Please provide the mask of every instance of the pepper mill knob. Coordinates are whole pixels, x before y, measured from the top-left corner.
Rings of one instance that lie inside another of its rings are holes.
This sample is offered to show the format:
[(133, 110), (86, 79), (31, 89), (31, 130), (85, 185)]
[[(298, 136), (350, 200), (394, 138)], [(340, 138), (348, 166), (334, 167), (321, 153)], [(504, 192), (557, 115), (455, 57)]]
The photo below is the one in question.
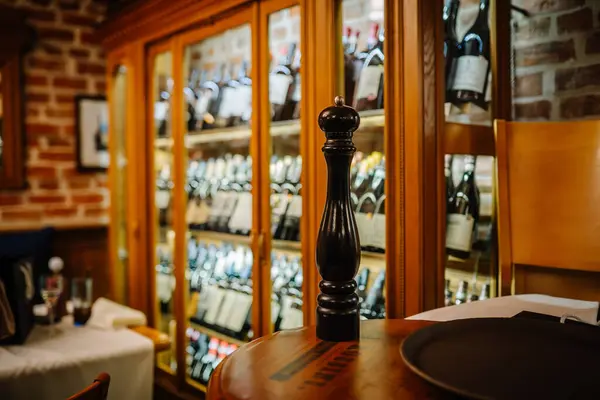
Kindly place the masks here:
[(322, 149), (327, 163), (328, 175), (327, 196), (317, 240), (316, 259), (319, 272), (322, 278), (319, 284), (320, 293), (317, 297), (317, 337), (322, 340), (338, 342), (358, 340), (360, 327), (359, 308), (359, 298), (356, 292), (357, 285), (354, 279), (360, 264), (360, 246), (356, 221), (351, 204), (350, 191), (350, 165), (356, 149), (352, 141), (353, 133), (359, 127), (360, 117), (354, 109), (345, 105), (343, 97), (337, 96), (334, 101), (335, 105), (325, 109), (320, 113), (318, 121), (321, 129), (325, 133), (326, 141)]
[(327, 139), (331, 133), (342, 133), (351, 134), (358, 129), (360, 122), (359, 114), (351, 107), (345, 105), (345, 99), (341, 96), (336, 96), (334, 100), (335, 105), (325, 108), (320, 114), (318, 120), (319, 126), (322, 131), (325, 132)]

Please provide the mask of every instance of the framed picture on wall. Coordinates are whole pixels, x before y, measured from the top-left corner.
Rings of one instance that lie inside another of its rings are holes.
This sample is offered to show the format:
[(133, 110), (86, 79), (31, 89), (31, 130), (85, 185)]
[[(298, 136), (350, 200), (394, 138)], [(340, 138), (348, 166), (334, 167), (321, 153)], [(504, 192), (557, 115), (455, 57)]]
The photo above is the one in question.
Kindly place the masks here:
[(77, 164), (78, 170), (83, 172), (90, 171), (106, 171), (109, 163), (108, 140), (108, 105), (105, 96), (97, 96), (81, 95), (75, 97), (76, 117)]

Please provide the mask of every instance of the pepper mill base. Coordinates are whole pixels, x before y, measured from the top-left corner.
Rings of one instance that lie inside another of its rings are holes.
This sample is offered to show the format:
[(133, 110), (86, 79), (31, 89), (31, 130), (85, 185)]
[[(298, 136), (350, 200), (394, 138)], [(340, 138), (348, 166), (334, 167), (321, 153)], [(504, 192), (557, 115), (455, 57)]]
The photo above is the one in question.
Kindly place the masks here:
[(360, 318), (358, 309), (354, 312), (346, 314), (333, 314), (321, 312), (321, 310), (317, 307), (316, 320), (316, 334), (318, 339), (325, 341), (338, 342), (355, 341), (359, 340), (360, 330)]

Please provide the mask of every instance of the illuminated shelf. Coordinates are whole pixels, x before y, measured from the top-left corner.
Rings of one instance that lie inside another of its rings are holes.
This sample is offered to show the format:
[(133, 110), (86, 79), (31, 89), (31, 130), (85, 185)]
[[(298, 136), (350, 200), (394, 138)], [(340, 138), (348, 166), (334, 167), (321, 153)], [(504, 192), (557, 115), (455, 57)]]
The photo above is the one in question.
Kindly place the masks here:
[[(228, 242), (250, 246), (251, 244), (251, 240), (250, 236), (239, 235), (220, 232), (197, 230), (191, 229), (190, 231), (199, 237), (199, 239), (214, 242)], [(272, 248), (278, 250), (285, 250), (299, 253), (301, 250), (301, 242), (278, 240), (272, 240)]]
[(233, 338), (227, 335), (213, 330), (195, 322), (191, 318), (189, 322), (191, 327), (202, 333), (206, 334), (207, 336), (217, 338), (217, 339), (226, 341), (226, 342), (235, 344), (240, 346), (246, 344), (248, 342)]
[(445, 123), (444, 146), (444, 150), (445, 154), (467, 154), (480, 155), (495, 156), (495, 140), (493, 127), (488, 125), (475, 125), (447, 122)]
[(202, 391), (200, 392), (206, 393), (207, 391), (207, 386), (192, 379), (188, 377), (187, 376), (186, 380), (189, 385), (196, 389)]
[[(250, 126), (240, 126), (220, 129), (213, 129), (201, 131), (190, 131), (185, 138), (185, 147), (191, 148), (197, 145), (220, 142), (226, 142), (240, 140), (249, 140), (253, 131)], [(382, 132), (385, 120), (385, 116), (383, 110), (368, 110), (360, 113), (361, 119), (361, 124), (358, 132), (364, 132), (373, 131)], [(270, 128), (271, 137), (278, 137), (291, 136), (300, 134), (301, 128), (300, 120), (290, 120), (271, 123)], [(155, 148), (163, 149), (167, 149), (173, 146), (173, 138), (157, 138), (153, 140)]]
[(154, 141), (154, 147), (160, 149), (167, 149), (173, 146), (173, 139), (171, 138), (155, 138)]

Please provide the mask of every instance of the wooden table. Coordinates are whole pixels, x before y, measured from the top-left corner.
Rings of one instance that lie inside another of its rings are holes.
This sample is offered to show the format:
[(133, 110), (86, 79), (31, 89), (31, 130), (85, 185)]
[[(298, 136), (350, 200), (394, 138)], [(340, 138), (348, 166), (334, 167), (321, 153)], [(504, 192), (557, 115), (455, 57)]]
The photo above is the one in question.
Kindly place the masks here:
[[(434, 323), (429, 321), (389, 320), (362, 321), (360, 342), (345, 342), (339, 343), (325, 342), (317, 340), (314, 327), (276, 333), (256, 340), (242, 347), (219, 365), (213, 374), (209, 384), (208, 400), (261, 399), (305, 399), (322, 400), (363, 399), (367, 400), (388, 399), (447, 399), (452, 397), (426, 382), (410, 371), (400, 356), (400, 344), (407, 335), (416, 330)], [(457, 366), (464, 361), (457, 359)]]

